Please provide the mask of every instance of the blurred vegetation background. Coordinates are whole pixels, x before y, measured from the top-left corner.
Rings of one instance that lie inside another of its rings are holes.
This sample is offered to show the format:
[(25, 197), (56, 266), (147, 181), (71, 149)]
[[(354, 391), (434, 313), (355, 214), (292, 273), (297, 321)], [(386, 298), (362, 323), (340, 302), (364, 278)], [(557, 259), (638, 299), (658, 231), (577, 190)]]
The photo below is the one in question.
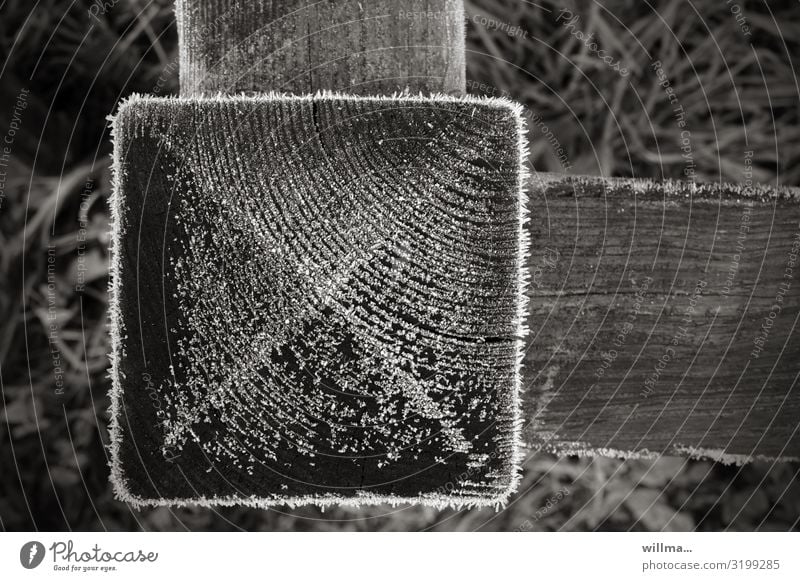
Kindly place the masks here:
[[(0, 134), (16, 126), (0, 195), (0, 369), (3, 408), (0, 414), (0, 526), (2, 530), (233, 530), (786, 530), (799, 528), (800, 498), (799, 465), (759, 463), (741, 467), (681, 459), (635, 460), (562, 458), (530, 451), (521, 488), (504, 510), (440, 511), (416, 507), (377, 507), (361, 510), (163, 509), (135, 511), (112, 499), (107, 470), (107, 317), (109, 154), (108, 116), (130, 92), (169, 94), (177, 92), (177, 38), (171, 0), (0, 0)], [(754, 179), (764, 183), (800, 186), (800, 91), (796, 66), (800, 53), (800, 6), (794, 1), (737, 1), (750, 34), (727, 3), (719, 0), (618, 0), (566, 2), (511, 0), (467, 0), (469, 91), (508, 96), (524, 103), (530, 112), (531, 161), (536, 170), (641, 177), (683, 177), (679, 126), (651, 64), (658, 59), (680, 98), (693, 139), (697, 178), (709, 181), (742, 181), (744, 151), (753, 150)], [(575, 30), (593, 34), (599, 46), (631, 72), (624, 78), (575, 36)], [(64, 388), (60, 394), (54, 373), (53, 347), (59, 352)], [(563, 7), (579, 18), (570, 29)], [(84, 253), (83, 271), (79, 271), (78, 250)], [(82, 275), (86, 285), (80, 293), (75, 288)], [(27, 104), (14, 113), (21, 94)]]

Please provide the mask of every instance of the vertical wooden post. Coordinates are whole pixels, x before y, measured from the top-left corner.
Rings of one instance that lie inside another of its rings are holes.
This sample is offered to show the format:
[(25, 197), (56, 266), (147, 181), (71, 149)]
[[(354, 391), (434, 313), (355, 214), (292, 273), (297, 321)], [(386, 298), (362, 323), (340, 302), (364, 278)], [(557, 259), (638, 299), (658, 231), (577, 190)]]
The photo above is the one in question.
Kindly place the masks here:
[[(119, 111), (114, 124), (116, 177), (113, 318), (113, 478), (119, 496), (135, 504), (341, 504), (414, 502), (440, 506), (483, 506), (503, 503), (519, 481), (519, 368), (524, 327), (524, 139), (520, 108), (506, 101), (452, 97), (464, 93), (463, 7), (460, 0), (185, 1), (178, 4), (182, 60), (182, 99), (133, 98)], [(152, 378), (165, 404), (156, 411), (140, 377)], [(401, 91), (449, 94), (445, 96), (390, 95)], [(270, 91), (302, 93), (300, 98)]]
[(389, 94), (405, 90), (413, 92), (465, 94), (464, 13), (462, 0), (253, 0), (243, 3), (238, 0), (218, 0), (198, 1), (178, 0), (176, 8), (180, 43), (180, 83), (182, 96), (219, 93), (263, 92), (310, 93), (322, 90), (340, 91), (355, 94)]

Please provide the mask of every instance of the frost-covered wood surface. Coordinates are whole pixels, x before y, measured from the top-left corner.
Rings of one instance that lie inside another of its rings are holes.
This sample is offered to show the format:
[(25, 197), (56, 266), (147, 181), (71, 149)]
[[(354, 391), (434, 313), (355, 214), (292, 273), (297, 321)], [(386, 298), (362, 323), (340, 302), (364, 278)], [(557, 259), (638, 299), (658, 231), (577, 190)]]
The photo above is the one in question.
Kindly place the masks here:
[[(269, 93), (339, 90), (352, 94), (390, 94), (404, 90), (464, 94), (463, 9), (459, 0), (357, 1), (177, 1), (181, 49), (181, 99), (131, 99), (114, 120), (116, 186), (114, 195), (112, 480), (120, 497), (134, 504), (340, 504), (422, 502), (436, 506), (502, 504), (519, 479), (520, 443), (561, 454), (702, 455), (729, 461), (799, 457), (797, 381), (800, 214), (795, 193), (540, 175), (529, 181), (531, 222), (524, 226), (524, 145), (519, 110), (506, 101), (465, 98), (358, 98), (327, 93), (299, 98)], [(529, 277), (530, 311), (520, 290)], [(523, 346), (526, 318), (532, 332)], [(526, 265), (526, 241), (534, 241)]]
[(714, 185), (695, 187), (687, 183), (571, 178), (549, 174), (534, 176), (529, 189), (532, 245), (529, 325), (531, 329), (525, 356), (525, 439), (534, 450), (543, 447), (558, 453), (607, 454), (622, 456), (666, 454), (703, 456), (737, 463), (754, 457), (800, 458), (800, 334), (797, 327), (800, 302), (800, 196), (796, 190)]
[[(115, 482), (122, 497), (132, 502), (241, 504), (402, 502), (479, 505), (504, 499), (517, 477), (516, 352), (520, 334), (520, 218), (517, 185), (507, 181), (519, 168), (519, 138), (508, 103), (476, 100), (409, 101), (400, 107), (390, 99), (354, 100), (329, 97), (300, 99), (132, 100), (114, 122), (118, 149), (115, 250)], [(530, 335), (524, 348), (522, 436), (529, 447), (565, 454), (699, 454), (727, 461), (798, 457), (798, 338), (800, 207), (793, 191), (534, 175), (529, 182), (531, 255), (527, 262)]]
[(401, 91), (455, 94), (465, 93), (464, 9), (462, 0), (204, 0), (176, 0), (176, 12), (180, 42), (180, 82), (182, 95), (274, 91), (308, 95), (321, 90), (339, 91), (355, 94), (386, 95)]
[(206, 99), (130, 99), (114, 119), (115, 154), (114, 243), (112, 302), (113, 361), (112, 430), (113, 481), (119, 497), (135, 504), (348, 504), (413, 501), (436, 505), (470, 506), (502, 503), (518, 482), (521, 424), (519, 391), (524, 323), (524, 142), (520, 109), (506, 100), (469, 98), (356, 98), (327, 94), (299, 98), (271, 95)]

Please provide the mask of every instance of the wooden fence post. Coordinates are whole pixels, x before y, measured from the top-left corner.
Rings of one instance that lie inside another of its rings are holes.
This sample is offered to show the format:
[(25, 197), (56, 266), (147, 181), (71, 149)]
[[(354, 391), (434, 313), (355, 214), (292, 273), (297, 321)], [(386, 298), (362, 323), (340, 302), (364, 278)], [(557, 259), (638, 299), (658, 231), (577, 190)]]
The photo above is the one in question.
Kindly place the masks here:
[(520, 107), (507, 100), (464, 97), (463, 12), (460, 0), (409, 0), (405, 2), (187, 2), (178, 2), (182, 86), (180, 99), (133, 97), (122, 106), (114, 121), (116, 186), (112, 302), (112, 478), (119, 497), (134, 504), (340, 504), (420, 502), (438, 506), (501, 505), (519, 482), (521, 349), (525, 318), (525, 141)]
[[(529, 182), (531, 220), (523, 232), (519, 161), (518, 112), (509, 103), (470, 101), (470, 106), (486, 105), (487, 118), (458, 125), (444, 118), (400, 117), (373, 104), (351, 116), (338, 113), (354, 102), (329, 103), (320, 126), (320, 100), (287, 100), (294, 116), (273, 107), (277, 92), (308, 94), (326, 90), (373, 96), (403, 91), (464, 95), (463, 4), (457, 0), (255, 1), (243, 12), (235, 0), (178, 3), (182, 101), (134, 99), (116, 121), (117, 149), (132, 157), (118, 160), (117, 171), (134, 201), (150, 207), (126, 218), (152, 239), (126, 250), (126, 269), (136, 268), (135, 255), (177, 257), (188, 250), (164, 234), (180, 232), (174, 223), (152, 232), (152, 223), (177, 211), (171, 205), (177, 183), (180, 219), (207, 234), (223, 216), (213, 196), (209, 215), (198, 215), (202, 192), (236, 190), (247, 182), (259, 187), (238, 200), (255, 201), (256, 214), (280, 221), (298, 208), (279, 205), (297, 190), (296, 175), (281, 185), (274, 159), (293, 160), (302, 144), (313, 143), (299, 177), (314, 176), (321, 167), (333, 175), (328, 185), (352, 179), (350, 146), (383, 145), (372, 124), (353, 120), (377, 112), (396, 134), (401, 159), (419, 152), (407, 144), (423, 135), (425, 143), (448, 143), (454, 162), (444, 167), (440, 156), (427, 168), (485, 199), (463, 203), (481, 216), (460, 221), (487, 226), (455, 231), (469, 241), (444, 236), (463, 268), (440, 279), (455, 287), (467, 280), (461, 295), (479, 304), (503, 300), (495, 321), (473, 315), (467, 333), (453, 333), (459, 341), (480, 326), (479, 349), (464, 341), (452, 343), (472, 355), (466, 373), (459, 367), (439, 383), (487, 387), (480, 380), (500, 378), (476, 424), (488, 422), (480, 451), (465, 455), (469, 446), (446, 420), (432, 438), (450, 439), (452, 456), (463, 454), (462, 465), (447, 462), (436, 449), (424, 449), (408, 464), (387, 468), (379, 455), (358, 456), (357, 470), (335, 455), (321, 459), (299, 445), (295, 451), (266, 446), (264, 456), (291, 468), (292, 497), (275, 492), (286, 481), (274, 480), (267, 496), (255, 498), (269, 478), (262, 461), (223, 431), (258, 405), (242, 406), (229, 416), (223, 388), (182, 405), (191, 425), (165, 435), (150, 427), (154, 413), (129, 391), (130, 416), (120, 419), (125, 396), (116, 392), (115, 446), (124, 430), (142, 429), (147, 455), (127, 444), (127, 462), (159, 467), (156, 481), (135, 476), (139, 494), (124, 497), (135, 503), (178, 504), (198, 501), (197, 482), (179, 482), (153, 450), (170, 448), (173, 459), (181, 457), (185, 438), (198, 446), (185, 466), (194, 470), (211, 456), (233, 464), (201, 481), (200, 504), (352, 503), (377, 501), (475, 505), (502, 502), (517, 481), (519, 423), (508, 413), (518, 398), (508, 388), (518, 369), (507, 364), (510, 344), (518, 345), (518, 297), (495, 289), (518, 287), (522, 240), (531, 237), (529, 335), (524, 363), (524, 439), (532, 450), (631, 457), (676, 454), (742, 462), (756, 458), (797, 459), (800, 409), (797, 318), (800, 311), (800, 207), (797, 194), (790, 190), (534, 175)], [(159, 289), (160, 271), (127, 279), (127, 290), (147, 286), (153, 293), (143, 307), (122, 293), (131, 324), (125, 376), (136, 378), (150, 363), (137, 347), (169, 347), (179, 316), (158, 329), (158, 317), (176, 314), (202, 326), (178, 296)], [(313, 238), (318, 218), (301, 199), (301, 220), (282, 222), (272, 246), (281, 246), (298, 233)], [(423, 381), (414, 371), (398, 390), (416, 405), (439, 403), (414, 391)], [(322, 488), (380, 492), (347, 496), (319, 496), (313, 478), (334, 478)], [(333, 254), (324, 275), (345, 281), (348, 257)], [(295, 397), (302, 397), (305, 378), (300, 360), (279, 379), (297, 381)], [(410, 192), (432, 195), (417, 173), (401, 174)], [(420, 331), (417, 314), (384, 326), (388, 335), (406, 327)], [(159, 379), (175, 374), (170, 351), (159, 360)], [(484, 236), (500, 243), (479, 260), (476, 240)], [(309, 345), (301, 341), (280, 353), (287, 360), (306, 352)], [(278, 289), (282, 293), (311, 288), (311, 276)], [(207, 364), (218, 375), (238, 373), (222, 359)], [(293, 333), (313, 338), (310, 320), (297, 320)], [(250, 372), (274, 371), (270, 351)], [(433, 109), (464, 118), (444, 97)], [(215, 438), (198, 438), (195, 426), (212, 424)], [(414, 332), (404, 332), (398, 343), (414, 352)], [(287, 263), (289, 277), (315, 265)], [(394, 281), (395, 300), (414, 277)], [(408, 468), (425, 465), (424, 475), (409, 482)], [(322, 183), (311, 179), (301, 185), (318, 196)], [(429, 408), (419, 416), (438, 421), (447, 416)], [(370, 192), (356, 202), (366, 208), (380, 195)], [(256, 100), (206, 97), (257, 93)], [(274, 139), (274, 126), (290, 136), (285, 145)], [(325, 238), (338, 235), (325, 216)], [(457, 492), (449, 496), (437, 488), (449, 482)], [(321, 321), (334, 312), (312, 306)], [(257, 206), (265, 190), (272, 197), (266, 207)], [(188, 232), (189, 246), (208, 250)], [(462, 397), (463, 415), (477, 407)], [(460, 468), (471, 471), (465, 480), (452, 477)], [(218, 497), (234, 480), (236, 494)], [(223, 151), (225, 169), (211, 160)], [(348, 222), (341, 228), (351, 235), (358, 226)], [(125, 480), (119, 464), (115, 465), (116, 482)], [(116, 349), (121, 351), (121, 326), (117, 326)], [(247, 444), (265, 444), (261, 433)], [(438, 320), (429, 326), (445, 337)], [(161, 156), (148, 168), (153, 150)], [(425, 265), (435, 264), (422, 250)]]
[(247, 6), (236, 0), (210, 0), (203, 2), (178, 1), (176, 6), (180, 44), (180, 83), (182, 95), (275, 91), (307, 95), (322, 90), (364, 95), (388, 95), (401, 91), (463, 95), (465, 91), (464, 12), (462, 0), (338, 0), (334, 2), (311, 0), (259, 1)]

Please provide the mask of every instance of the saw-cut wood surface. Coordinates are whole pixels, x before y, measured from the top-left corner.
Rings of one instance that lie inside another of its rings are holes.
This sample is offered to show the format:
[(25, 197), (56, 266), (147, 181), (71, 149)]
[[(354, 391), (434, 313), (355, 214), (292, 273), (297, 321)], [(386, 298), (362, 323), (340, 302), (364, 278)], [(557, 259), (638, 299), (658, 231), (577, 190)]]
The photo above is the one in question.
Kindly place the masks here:
[(530, 448), (569, 453), (627, 456), (668, 454), (700, 456), (738, 463), (756, 458), (800, 458), (800, 333), (798, 329), (800, 294), (800, 199), (796, 190), (667, 182), (578, 178), (548, 174), (533, 177), (529, 188), (532, 236), (529, 335), (525, 358), (525, 436)]
[(112, 325), (113, 342), (112, 477), (119, 497), (135, 504), (349, 504), (411, 501), (437, 505), (475, 506), (502, 502), (517, 483), (521, 431), (519, 387), (524, 325), (524, 142), (520, 110), (504, 99), (357, 98), (325, 95), (305, 98), (130, 99), (114, 119), (115, 171)]
[(180, 43), (180, 82), (182, 95), (275, 91), (308, 95), (321, 90), (338, 91), (354, 94), (390, 95), (400, 91), (455, 94), (463, 94), (465, 89), (464, 9), (462, 0), (205, 0), (176, 0), (176, 11)]

